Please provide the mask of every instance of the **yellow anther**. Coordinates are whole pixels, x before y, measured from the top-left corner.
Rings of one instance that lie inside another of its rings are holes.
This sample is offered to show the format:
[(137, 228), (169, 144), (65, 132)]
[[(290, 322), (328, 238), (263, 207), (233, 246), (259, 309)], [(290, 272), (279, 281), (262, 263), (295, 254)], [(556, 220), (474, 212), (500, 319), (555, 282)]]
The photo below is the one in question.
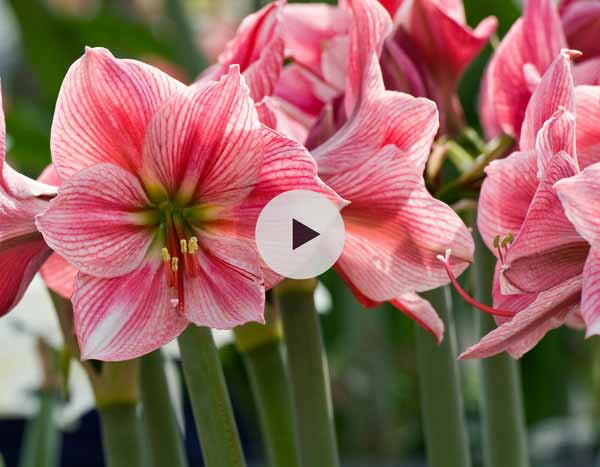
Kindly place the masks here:
[(173, 272), (177, 272), (178, 270), (178, 266), (179, 258), (177, 257), (172, 257), (171, 260), (171, 268)]
[(185, 255), (188, 251), (188, 244), (186, 240), (185, 239), (181, 239), (180, 242), (181, 253)]
[(162, 248), (161, 253), (162, 260), (165, 262), (169, 262), (171, 261), (171, 257), (169, 253), (167, 248)]
[(198, 241), (196, 237), (194, 236), (192, 236), (189, 241), (188, 250), (191, 255), (197, 251), (198, 251)]

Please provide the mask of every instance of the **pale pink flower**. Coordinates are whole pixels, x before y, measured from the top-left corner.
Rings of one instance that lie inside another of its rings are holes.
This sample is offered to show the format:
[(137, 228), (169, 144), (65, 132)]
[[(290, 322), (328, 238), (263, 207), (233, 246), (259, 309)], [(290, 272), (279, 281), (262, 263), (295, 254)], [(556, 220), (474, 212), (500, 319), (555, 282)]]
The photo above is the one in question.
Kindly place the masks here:
[(386, 88), (410, 93), (417, 96), (425, 96), (434, 100), (440, 109), (441, 133), (450, 133), (460, 130), (464, 125), (462, 109), (457, 94), (459, 82), (467, 67), (486, 45), (497, 26), (497, 20), (493, 17), (486, 18), (473, 30), (467, 24), (462, 0), (398, 0), (382, 2), (396, 19), (397, 28), (391, 38), (386, 41), (381, 60)]
[(498, 261), (493, 292), (495, 313), (499, 326), (462, 354), (461, 358), (481, 358), (505, 351), (518, 358), (532, 348), (548, 331), (566, 323), (578, 320), (583, 268), (589, 247), (567, 218), (554, 188), (555, 182), (579, 173), (575, 143), (575, 92), (570, 67), (570, 58), (578, 54), (564, 50), (554, 61), (535, 90), (526, 110), (519, 151), (502, 160), (492, 162), (486, 171), (487, 177), (483, 185), (479, 203), (478, 226), (485, 244), (497, 255)]
[(500, 44), (489, 63), (482, 82), (480, 105), (480, 114), (483, 127), (490, 138), (504, 132), (519, 139), (528, 103), (541, 78), (561, 49), (568, 46), (573, 49), (584, 48), (584, 55), (578, 58), (573, 70), (575, 84), (600, 84), (600, 59), (590, 53), (584, 45), (587, 40), (582, 33), (573, 32), (569, 24), (570, 9), (580, 11), (585, 8), (587, 17), (593, 20), (593, 12), (586, 10), (596, 8), (600, 3), (595, 1), (577, 1), (564, 6), (562, 23), (557, 8), (552, 0), (526, 0), (523, 16), (515, 22)]
[(260, 210), (275, 195), (298, 187), (324, 193), (342, 206), (342, 201), (317, 178), (315, 163), (305, 149), (260, 124), (249, 89), (235, 65), (219, 80), (200, 83), (187, 87), (154, 68), (137, 61), (116, 59), (105, 49), (90, 49), (68, 71), (58, 99), (51, 135), (52, 160), (62, 182), (58, 195), (43, 214), (37, 217), (37, 224), (47, 243), (79, 271), (73, 297), (74, 325), (83, 357), (110, 360), (129, 359), (154, 350), (177, 336), (189, 323), (223, 329), (251, 321), (263, 321), (264, 292), (277, 278), (263, 268), (254, 243), (254, 227)]
[(43, 211), (48, 204), (48, 200), (56, 194), (56, 188), (30, 179), (16, 172), (5, 161), (6, 140), (5, 121), (2, 106), (2, 99), (0, 94), (0, 268), (3, 272), (0, 284), (0, 316), (6, 314), (19, 302), (35, 274), (43, 263), (50, 256), (51, 251), (46, 245), (35, 224), (35, 216)]

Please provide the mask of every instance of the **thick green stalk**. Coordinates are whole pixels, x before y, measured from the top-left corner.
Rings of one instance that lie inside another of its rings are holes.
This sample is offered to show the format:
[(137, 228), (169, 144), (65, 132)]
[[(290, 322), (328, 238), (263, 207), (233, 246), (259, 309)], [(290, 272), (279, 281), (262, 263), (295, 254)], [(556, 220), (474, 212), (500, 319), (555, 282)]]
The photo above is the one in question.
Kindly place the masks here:
[(455, 326), (453, 321), (451, 295), (447, 286), (423, 294), (432, 304), (445, 323), (445, 335), (442, 344), (438, 346), (432, 336), (416, 323), (417, 360), (421, 401), (421, 405), (428, 462), (429, 467), (471, 467), (471, 459), (465, 422), (459, 371), (457, 361)]
[(37, 414), (33, 419), (29, 421), (26, 429), (25, 438), (21, 451), (20, 467), (56, 467), (58, 463), (60, 439), (60, 433), (57, 427), (54, 419), (55, 411), (59, 399), (58, 392), (53, 390), (42, 390), (39, 394), (39, 410)]
[(5, 463), (2, 455), (0, 452), (0, 467), (5, 467)]
[[(485, 467), (529, 467), (527, 440), (519, 366), (518, 362), (505, 353), (481, 360), (482, 406), (484, 457)], [(492, 305), (492, 288), (495, 259), (480, 239), (476, 234), (476, 259), (471, 271), (475, 298), (484, 304)], [(479, 333), (481, 337), (497, 327), (491, 315), (479, 312)]]
[(192, 406), (197, 430), (201, 444), (204, 462), (207, 467), (241, 467), (246, 466), (232, 407), (217, 350), (210, 329), (190, 325), (178, 339), (185, 378)]
[(98, 407), (100, 418), (104, 453), (107, 467), (144, 467), (142, 452), (142, 437), (137, 412), (137, 404), (133, 403), (124, 403), (120, 404), (112, 404)]
[(236, 344), (243, 357), (244, 363), (249, 376), (251, 387), (258, 410), (261, 429), (265, 445), (268, 463), (272, 467), (299, 467), (299, 454), (293, 414), (293, 406), (290, 381), (284, 359), (280, 321), (276, 318), (272, 309), (268, 308), (267, 314), (267, 324), (249, 323), (235, 329)]
[(292, 386), (292, 390), (302, 467), (339, 467), (339, 460), (334, 423), (327, 364), (324, 352), (319, 319), (315, 308), (313, 295), (317, 280), (295, 281), (289, 280), (277, 287), (276, 293), (284, 327), (288, 364)]
[(157, 350), (141, 358), (141, 383), (140, 388), (144, 411), (144, 430), (147, 437), (153, 465), (155, 467), (186, 467), (187, 465), (181, 432), (178, 425), (170, 395), (164, 368), (164, 359), (161, 351)]

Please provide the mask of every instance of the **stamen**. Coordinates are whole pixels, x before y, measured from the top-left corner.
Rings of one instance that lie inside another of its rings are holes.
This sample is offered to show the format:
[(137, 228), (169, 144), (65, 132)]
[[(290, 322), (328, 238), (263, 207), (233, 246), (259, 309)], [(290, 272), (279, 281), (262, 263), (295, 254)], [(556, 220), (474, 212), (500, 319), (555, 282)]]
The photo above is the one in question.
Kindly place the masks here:
[(513, 318), (516, 313), (512, 311), (504, 310), (499, 310), (481, 303), (473, 298), (462, 288), (451, 269), (449, 263), (449, 259), (451, 254), (451, 250), (446, 250), (445, 256), (439, 255), (437, 257), (443, 264), (447, 274), (453, 286), (460, 296), (468, 303), (482, 311), (495, 316)]
[(179, 259), (178, 257), (172, 257), (171, 262), (171, 268), (174, 273), (175, 273), (178, 271), (178, 267)]
[(198, 246), (198, 241), (196, 237), (194, 236), (192, 236), (189, 241), (188, 246), (188, 252), (191, 254), (193, 254), (197, 252), (199, 247)]
[(169, 262), (171, 261), (171, 257), (167, 248), (162, 248), (161, 253), (162, 260), (165, 262)]
[(181, 253), (184, 255), (188, 253), (188, 243), (185, 239), (181, 239), (180, 241), (180, 245)]

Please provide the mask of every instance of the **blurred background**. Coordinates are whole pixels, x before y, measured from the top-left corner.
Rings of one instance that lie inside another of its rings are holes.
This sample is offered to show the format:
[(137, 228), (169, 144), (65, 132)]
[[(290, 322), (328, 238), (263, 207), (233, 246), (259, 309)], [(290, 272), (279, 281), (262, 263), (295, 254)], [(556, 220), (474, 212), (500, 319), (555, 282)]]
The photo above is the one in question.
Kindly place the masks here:
[[(61, 82), (70, 64), (82, 54), (85, 45), (108, 47), (117, 57), (137, 58), (152, 64), (189, 83), (211, 62), (233, 34), (242, 17), (262, 6), (259, 0), (0, 0), (0, 70), (8, 133), (8, 161), (22, 172), (35, 178), (50, 161), (49, 136), (54, 105)], [(425, 466), (421, 430), (414, 344), (414, 323), (387, 305), (375, 310), (362, 310), (334, 273), (324, 275), (320, 292), (321, 315), (329, 361), (339, 443), (344, 463), (349, 466)], [(520, 361), (532, 459), (536, 466), (593, 466), (597, 449), (600, 394), (600, 344), (593, 340), (584, 341), (583, 334), (563, 327), (551, 333)], [(39, 280), (31, 288), (22, 304), (0, 323), (0, 451), (8, 467), (18, 466), (22, 444), (32, 431), (30, 420), (40, 411), (39, 390), (49, 383), (46, 368), (49, 352), (61, 351), (61, 339), (49, 296)], [(103, 465), (98, 424), (88, 383), (77, 365), (72, 365), (68, 397), (55, 415), (62, 432), (61, 466), (69, 467), (93, 467)], [(241, 358), (227, 335), (219, 336), (220, 350), (247, 456), (252, 465), (260, 466), (263, 456), (257, 417)], [(478, 362), (460, 362), (471, 441), (476, 464), (481, 466), (481, 449)], [(202, 465), (188, 403), (182, 392), (176, 353), (169, 352), (171, 388), (178, 403), (180, 421), (186, 432), (186, 445), (192, 465)], [(491, 14), (499, 18), (502, 35), (520, 14), (520, 3), (506, 0), (465, 0), (470, 25)], [(490, 53), (489, 49), (472, 65), (461, 86), (461, 98), (471, 126), (478, 128), (476, 104), (481, 73)], [(474, 342), (476, 313), (455, 297), (459, 345), (461, 350)]]

